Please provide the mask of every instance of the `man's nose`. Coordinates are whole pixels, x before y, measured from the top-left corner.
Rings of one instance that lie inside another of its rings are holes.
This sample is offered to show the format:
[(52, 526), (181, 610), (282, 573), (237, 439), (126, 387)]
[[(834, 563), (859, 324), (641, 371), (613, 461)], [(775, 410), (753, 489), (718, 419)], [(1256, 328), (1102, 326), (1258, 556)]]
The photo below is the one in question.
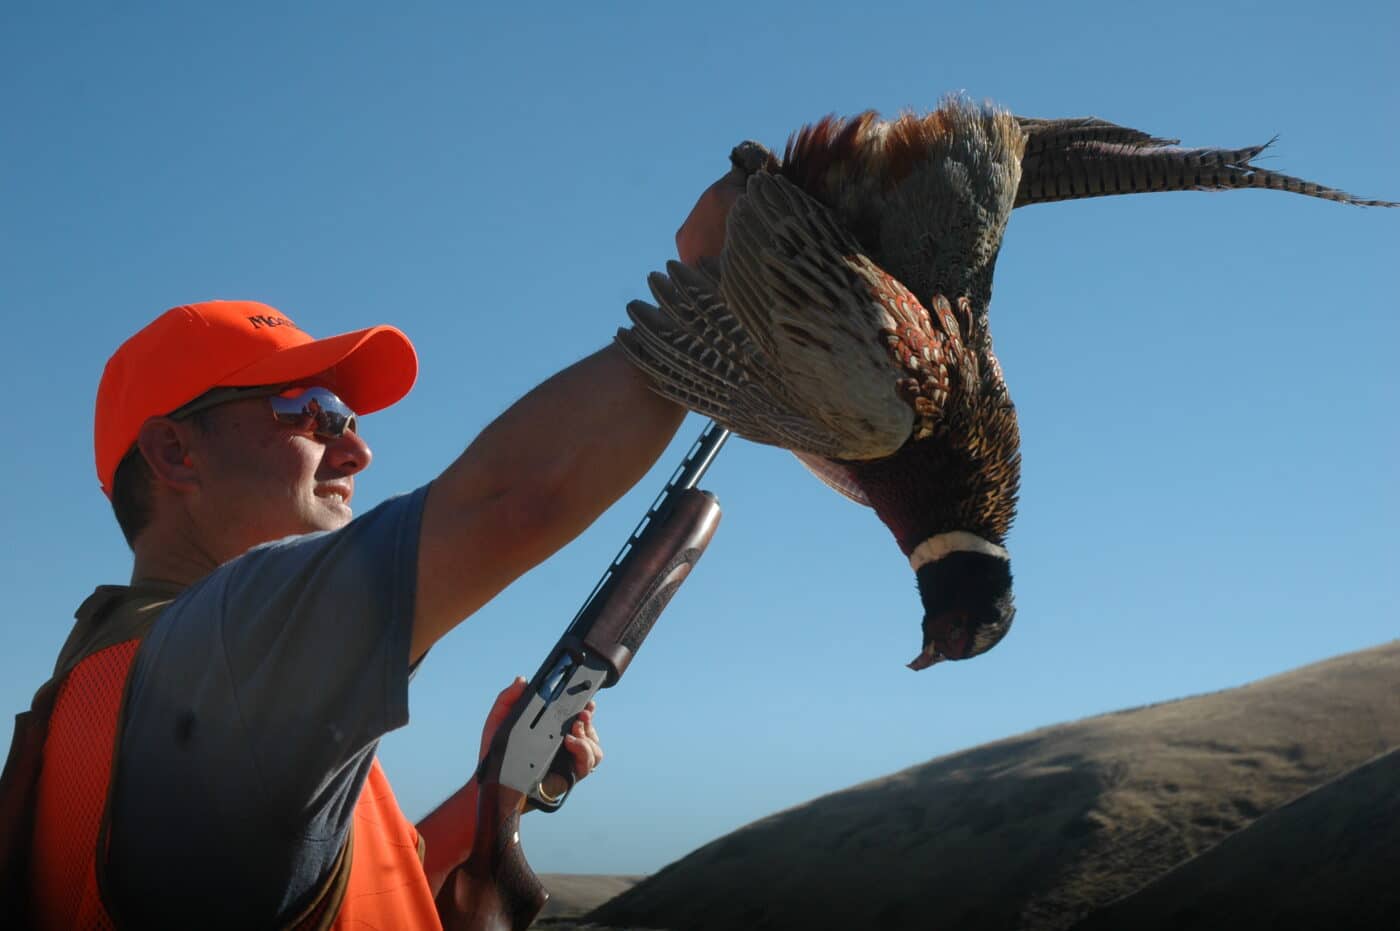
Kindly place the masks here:
[(368, 467), (373, 457), (372, 451), (364, 439), (356, 432), (348, 430), (339, 437), (329, 442), (326, 453), (327, 463), (340, 475), (353, 475)]

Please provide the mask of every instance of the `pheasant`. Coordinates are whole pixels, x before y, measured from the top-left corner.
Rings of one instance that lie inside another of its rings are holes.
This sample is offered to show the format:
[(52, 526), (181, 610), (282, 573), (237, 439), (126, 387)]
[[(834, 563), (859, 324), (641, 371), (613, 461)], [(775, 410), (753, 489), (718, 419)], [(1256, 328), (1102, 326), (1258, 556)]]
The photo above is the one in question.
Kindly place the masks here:
[(1020, 464), (1017, 416), (993, 348), (988, 318), (993, 272), (1007, 221), (1014, 208), (1051, 201), (1152, 191), (1270, 188), (1356, 205), (1393, 207), (1252, 165), (1267, 144), (1240, 149), (1192, 148), (1098, 119), (1032, 120), (954, 97), (929, 114), (884, 121), (871, 111), (849, 119), (828, 117), (793, 134), (781, 160), (757, 142), (743, 142), (731, 152), (732, 175), (747, 180), (729, 216), (723, 253), (694, 267), (674, 262), (648, 280), (656, 305), (634, 300), (617, 341), (659, 392), (749, 439), (790, 449), (829, 486), (876, 511), (911, 564), (924, 610), (921, 649), (910, 668), (978, 656), (1002, 640), (1015, 617), (1010, 558), (1005, 545), (1017, 504)]

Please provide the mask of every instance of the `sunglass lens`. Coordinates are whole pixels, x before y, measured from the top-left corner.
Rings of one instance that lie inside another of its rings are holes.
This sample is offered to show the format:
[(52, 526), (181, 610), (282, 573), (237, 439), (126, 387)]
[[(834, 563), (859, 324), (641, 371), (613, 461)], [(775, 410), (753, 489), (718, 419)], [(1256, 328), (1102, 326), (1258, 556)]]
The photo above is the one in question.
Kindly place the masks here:
[(345, 403), (327, 389), (321, 388), (310, 388), (274, 396), (270, 399), (275, 418), (280, 422), (303, 432), (309, 432), (326, 439), (338, 438), (348, 430), (354, 432), (356, 428), (356, 415)]
[(351, 413), (345, 413), (323, 409), (316, 417), (316, 433), (327, 438), (333, 438), (341, 436), (347, 431), (356, 432), (356, 417)]

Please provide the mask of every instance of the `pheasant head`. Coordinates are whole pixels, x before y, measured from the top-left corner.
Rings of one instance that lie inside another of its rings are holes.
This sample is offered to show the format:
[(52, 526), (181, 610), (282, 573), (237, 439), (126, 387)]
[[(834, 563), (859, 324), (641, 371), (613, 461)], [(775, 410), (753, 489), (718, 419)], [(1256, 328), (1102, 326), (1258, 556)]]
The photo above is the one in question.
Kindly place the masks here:
[(750, 439), (788, 448), (827, 484), (876, 511), (911, 564), (923, 606), (922, 646), (911, 668), (982, 654), (1003, 639), (1015, 615), (1007, 537), (1016, 510), (1020, 465), (1018, 425), (987, 324), (993, 271), (1012, 208), (1038, 202), (1138, 191), (1266, 187), (1351, 203), (1392, 206), (1257, 168), (1249, 161), (1263, 149), (1190, 149), (1097, 119), (1031, 120), (952, 98), (930, 114), (883, 121), (871, 112), (849, 119), (828, 117), (793, 134), (781, 160), (756, 142), (743, 143), (730, 154), (735, 171), (747, 176), (746, 189), (730, 213), (722, 255), (693, 268), (676, 262), (648, 280), (657, 305), (635, 301), (627, 307), (634, 326), (619, 332), (619, 344), (662, 393)]

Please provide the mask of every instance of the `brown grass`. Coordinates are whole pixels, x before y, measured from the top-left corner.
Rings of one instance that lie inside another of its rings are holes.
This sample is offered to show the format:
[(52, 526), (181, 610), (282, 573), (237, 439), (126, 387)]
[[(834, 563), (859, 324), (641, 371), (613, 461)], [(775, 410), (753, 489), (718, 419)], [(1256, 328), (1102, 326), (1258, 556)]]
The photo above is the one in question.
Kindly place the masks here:
[(1287, 915), (1313, 915), (1315, 926), (1344, 926), (1400, 910), (1395, 874), (1400, 870), (1400, 755), (1400, 645), (1399, 641), (1276, 676), (1241, 688), (1047, 728), (934, 760), (781, 812), (720, 838), (624, 890), (587, 916), (594, 927), (696, 929), (1010, 928), (1245, 927), (1235, 915), (1278, 914), (1274, 927), (1288, 927)]

